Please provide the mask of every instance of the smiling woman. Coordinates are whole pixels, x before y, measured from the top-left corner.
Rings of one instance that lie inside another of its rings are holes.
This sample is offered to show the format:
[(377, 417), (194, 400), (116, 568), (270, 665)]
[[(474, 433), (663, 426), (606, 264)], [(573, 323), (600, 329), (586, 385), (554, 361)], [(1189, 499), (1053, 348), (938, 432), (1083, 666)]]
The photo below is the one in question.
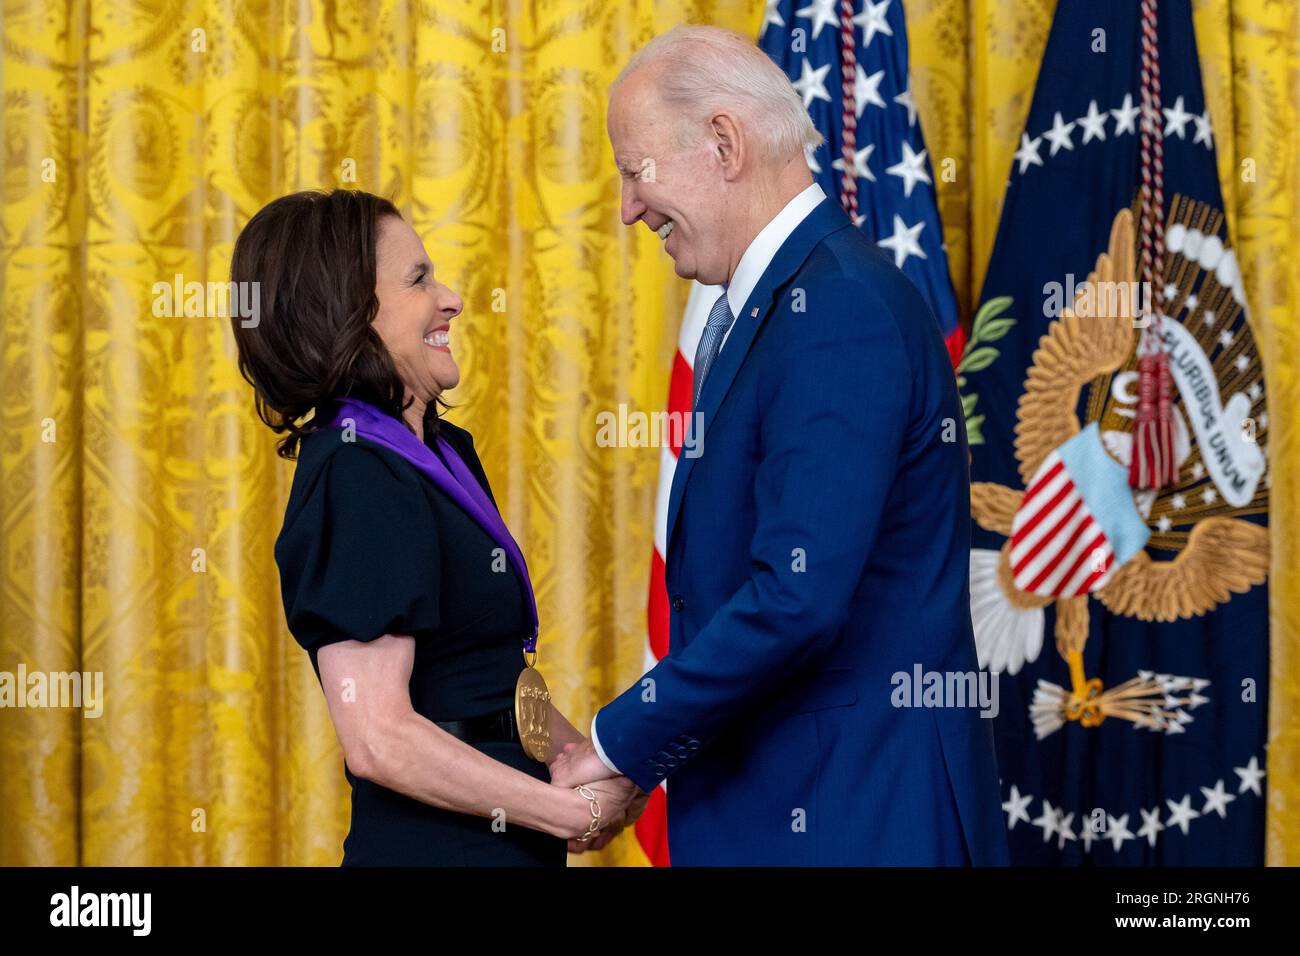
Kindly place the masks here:
[(421, 435), (426, 409), (445, 391), (459, 384), (459, 371), (450, 349), (450, 321), (462, 311), (463, 302), (455, 292), (435, 280), (433, 265), (413, 228), (399, 217), (389, 215), (379, 222), (377, 253), (377, 291), (379, 307), (372, 325), (383, 341), (401, 379), (408, 384), (412, 404), (405, 416), (417, 435)]
[(359, 191), (299, 192), (273, 202), (252, 218), (235, 245), (231, 278), (258, 288), (263, 319), (255, 328), (232, 319), (242, 375), (254, 386), (259, 414), (283, 438), (279, 453), (299, 460), (275, 551), (287, 625), (312, 660), (343, 752), (352, 796), (351, 829), (344, 844), (344, 865), (565, 865), (566, 839), (573, 850), (602, 845), (640, 809), (635, 786), (622, 778), (571, 788), (551, 785), (547, 769), (566, 746), (584, 740), (555, 707), (526, 655), (536, 649), (538, 626), (535, 599), (522, 554), (501, 519), (469, 432), (438, 419), (442, 392), (460, 381), (448, 334), (464, 303), (438, 280), (420, 238), (388, 201)]
[[(263, 320), (255, 329), (233, 323), (241, 374), (254, 388), (254, 400), (260, 419), (283, 437), (277, 449), (282, 458), (295, 459), (301, 440), (318, 428), (324, 418), (316, 412), (347, 383), (351, 393), (400, 418), (404, 410), (404, 390), (393, 361), (372, 321), (379, 309), (379, 244), (388, 218), (401, 222), (397, 209), (387, 200), (357, 191), (337, 190), (329, 193), (299, 192), (274, 200), (254, 215), (240, 235), (232, 257), (232, 282), (258, 289)], [(426, 408), (429, 426), (437, 430), (436, 408)], [(384, 284), (392, 290), (401, 284), (392, 278)], [(291, 257), (289, 248), (304, 250)]]

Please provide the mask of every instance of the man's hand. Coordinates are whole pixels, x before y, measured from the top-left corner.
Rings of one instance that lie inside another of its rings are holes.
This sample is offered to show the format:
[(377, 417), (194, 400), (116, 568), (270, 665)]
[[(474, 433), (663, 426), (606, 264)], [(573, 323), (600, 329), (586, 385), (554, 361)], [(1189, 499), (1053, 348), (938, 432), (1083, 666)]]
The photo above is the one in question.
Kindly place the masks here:
[(562, 752), (556, 755), (549, 765), (552, 782), (559, 786), (572, 787), (618, 776), (600, 760), (590, 740), (585, 740), (577, 744), (566, 744)]

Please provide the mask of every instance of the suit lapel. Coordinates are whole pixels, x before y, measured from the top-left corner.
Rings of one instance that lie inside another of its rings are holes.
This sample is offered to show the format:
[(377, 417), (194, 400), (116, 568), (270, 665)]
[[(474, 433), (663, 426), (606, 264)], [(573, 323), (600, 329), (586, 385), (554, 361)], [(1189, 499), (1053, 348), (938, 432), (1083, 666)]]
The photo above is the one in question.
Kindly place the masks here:
[[(690, 415), (688, 427), (694, 430), (701, 421), (704, 439), (762, 324), (772, 310), (776, 291), (798, 272), (815, 246), (830, 234), (851, 224), (834, 200), (828, 197), (815, 207), (783, 243), (740, 311), (722, 349), (708, 374), (695, 409), (700, 415)], [(667, 521), (668, 545), (672, 540), (684, 493), (696, 459), (683, 454), (679, 457), (671, 486)], [(703, 448), (702, 439), (691, 432), (692, 445)]]

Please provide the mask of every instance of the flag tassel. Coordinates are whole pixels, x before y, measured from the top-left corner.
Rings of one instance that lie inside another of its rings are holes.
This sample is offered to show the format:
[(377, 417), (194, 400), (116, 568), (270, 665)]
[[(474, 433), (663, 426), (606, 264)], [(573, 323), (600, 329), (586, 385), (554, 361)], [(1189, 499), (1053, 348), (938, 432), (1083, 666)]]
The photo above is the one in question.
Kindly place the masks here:
[(1135, 488), (1155, 489), (1174, 483), (1177, 479), (1174, 451), (1174, 432), (1172, 402), (1172, 382), (1168, 355), (1163, 349), (1140, 356), (1138, 363), (1138, 400), (1134, 428), (1133, 453), (1130, 460), (1129, 485)]
[(1141, 210), (1141, 252), (1143, 281), (1153, 293), (1154, 308), (1147, 316), (1149, 323), (1139, 342), (1138, 375), (1138, 406), (1135, 415), (1128, 484), (1135, 489), (1155, 489), (1176, 482), (1171, 371), (1161, 329), (1164, 306), (1164, 212), (1160, 82), (1156, 0), (1142, 0), (1142, 82), (1143, 118), (1140, 138)]

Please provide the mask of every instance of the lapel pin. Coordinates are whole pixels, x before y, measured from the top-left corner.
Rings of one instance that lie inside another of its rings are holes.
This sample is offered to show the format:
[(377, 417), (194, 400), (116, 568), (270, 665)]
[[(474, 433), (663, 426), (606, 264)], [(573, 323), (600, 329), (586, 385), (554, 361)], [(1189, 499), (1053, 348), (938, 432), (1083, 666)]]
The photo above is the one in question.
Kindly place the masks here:
[(754, 307), (751, 312), (751, 318), (756, 318), (759, 312), (758, 307)]

